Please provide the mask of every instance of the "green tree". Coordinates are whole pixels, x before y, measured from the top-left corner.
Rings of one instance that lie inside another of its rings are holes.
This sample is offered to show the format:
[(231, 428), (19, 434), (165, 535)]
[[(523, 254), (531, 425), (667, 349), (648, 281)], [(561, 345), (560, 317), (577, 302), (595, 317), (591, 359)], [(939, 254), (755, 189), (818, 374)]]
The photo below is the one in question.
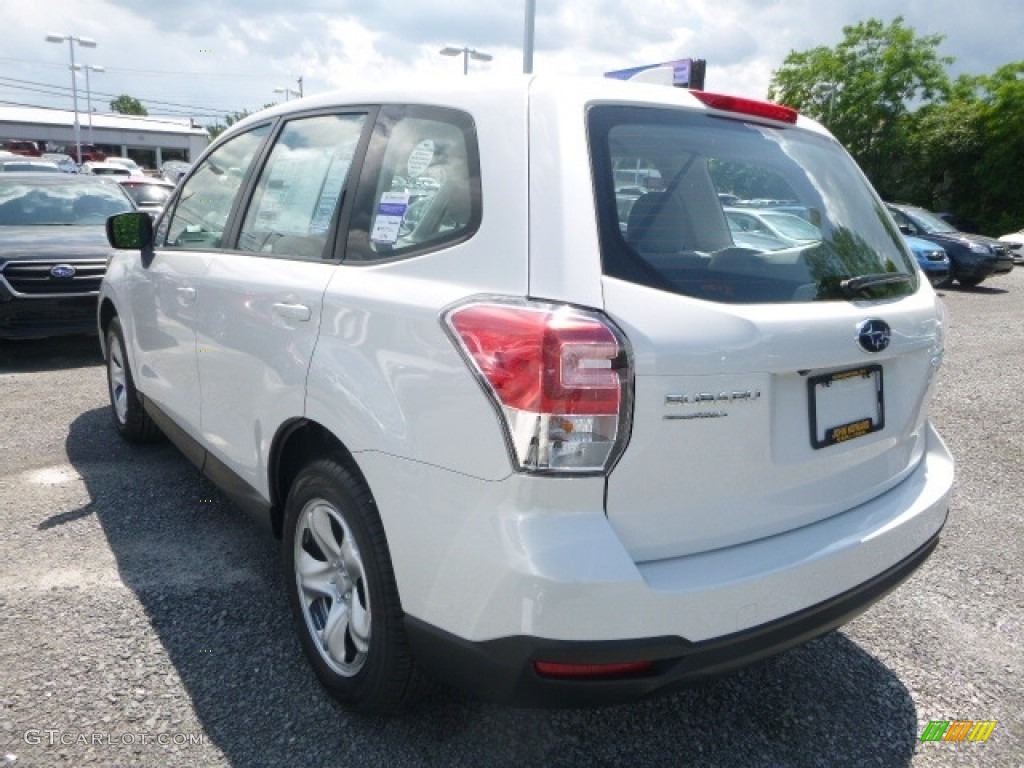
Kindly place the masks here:
[[(973, 170), (976, 194), (971, 197), (978, 207), (974, 214), (981, 225), (997, 235), (1020, 228), (1024, 222), (1024, 158), (1024, 62), (1018, 61), (1000, 68), (994, 75), (978, 78), (978, 86), (981, 91), (980, 124), (984, 141), (982, 154)], [(966, 201), (961, 200), (954, 205), (966, 205)]]
[(110, 107), (113, 112), (123, 114), (146, 116), (148, 115), (148, 111), (139, 100), (126, 94), (123, 94), (110, 101)]
[(907, 182), (902, 189), (904, 198), (936, 210), (951, 210), (978, 224), (982, 231), (998, 235), (1020, 227), (1024, 219), (1024, 186), (1019, 181), (1024, 173), (1024, 133), (1019, 129), (1024, 122), (1024, 60), (1005, 65), (989, 76), (962, 76), (954, 83), (948, 101), (923, 106), (917, 114), (909, 150), (916, 161), (915, 183)]
[(215, 139), (229, 127), (253, 113), (247, 110), (242, 110), (226, 115), (223, 122), (219, 121), (211, 125), (206, 126), (208, 132), (210, 136), (211, 140)]
[[(229, 127), (249, 116), (253, 113), (248, 110), (243, 110), (226, 115), (223, 122), (217, 122), (206, 127), (211, 139), (211, 141), (215, 139)], [(272, 102), (263, 105), (263, 109), (269, 108), (277, 104)]]
[(917, 36), (913, 29), (905, 26), (902, 17), (897, 17), (887, 26), (876, 18), (843, 28), (844, 40), (834, 48), (820, 47), (804, 52), (790, 52), (780, 69), (773, 72), (767, 98), (787, 104), (821, 120), (848, 149), (879, 189), (883, 191), (896, 185), (906, 166), (906, 146), (911, 104), (945, 97), (951, 87), (945, 70), (953, 59), (938, 56), (936, 50), (944, 37), (940, 35)]
[(957, 200), (971, 197), (974, 186), (974, 168), (985, 151), (982, 104), (976, 96), (972, 78), (963, 77), (954, 85), (949, 100), (922, 105), (915, 114), (909, 131), (906, 155), (909, 159), (906, 170), (901, 179), (893, 182), (891, 193), (893, 197), (918, 204), (934, 210), (957, 210), (964, 216), (968, 216), (967, 211), (958, 205)]

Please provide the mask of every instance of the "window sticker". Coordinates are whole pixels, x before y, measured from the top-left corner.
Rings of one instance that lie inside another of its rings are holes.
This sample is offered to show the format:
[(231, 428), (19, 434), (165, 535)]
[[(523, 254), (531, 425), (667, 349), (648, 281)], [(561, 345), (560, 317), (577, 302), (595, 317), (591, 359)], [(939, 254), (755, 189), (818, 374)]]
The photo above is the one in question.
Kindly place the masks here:
[(410, 192), (402, 190), (391, 190), (383, 193), (379, 202), (370, 238), (373, 243), (394, 244), (398, 239), (402, 222), (409, 207)]
[(325, 234), (330, 224), (336, 205), (341, 194), (354, 153), (354, 142), (350, 142), (344, 147), (335, 152), (321, 189), (320, 196), (313, 213), (309, 228), (309, 234)]
[(409, 156), (407, 163), (407, 172), (409, 176), (414, 178), (422, 175), (432, 162), (435, 154), (435, 145), (433, 140), (429, 139), (424, 139), (418, 143)]
[(260, 200), (259, 208), (256, 214), (256, 225), (259, 230), (280, 230), (287, 225), (281, 220), (288, 217), (293, 200), (301, 191), (306, 163), (297, 153), (289, 151), (289, 153), (276, 157), (272, 166), (265, 191)]
[(351, 156), (329, 154), (324, 148), (302, 148), (298, 149), (283, 149), (272, 158), (269, 175), (252, 224), (259, 231), (267, 231), (298, 236), (323, 235), (327, 230), (351, 161)]

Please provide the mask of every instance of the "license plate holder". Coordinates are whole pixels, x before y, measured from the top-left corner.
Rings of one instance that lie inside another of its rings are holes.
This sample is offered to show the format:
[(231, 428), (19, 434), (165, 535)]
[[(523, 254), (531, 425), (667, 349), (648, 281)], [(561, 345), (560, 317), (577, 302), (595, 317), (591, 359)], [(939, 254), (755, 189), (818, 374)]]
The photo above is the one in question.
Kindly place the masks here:
[(811, 444), (815, 450), (849, 441), (883, 429), (885, 424), (884, 387), (882, 365), (872, 364), (808, 377), (808, 400)]

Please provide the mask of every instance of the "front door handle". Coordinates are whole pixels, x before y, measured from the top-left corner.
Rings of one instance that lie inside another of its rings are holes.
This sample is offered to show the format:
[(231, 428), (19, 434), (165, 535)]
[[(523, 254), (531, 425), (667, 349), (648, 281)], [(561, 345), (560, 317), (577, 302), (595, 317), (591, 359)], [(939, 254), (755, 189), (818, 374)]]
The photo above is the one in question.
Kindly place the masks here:
[(181, 304), (187, 306), (195, 303), (197, 294), (195, 287), (180, 287), (177, 289), (178, 299)]
[(272, 304), (272, 308), (277, 315), (287, 319), (305, 322), (309, 321), (312, 315), (310, 307), (303, 304), (295, 303), (279, 303)]

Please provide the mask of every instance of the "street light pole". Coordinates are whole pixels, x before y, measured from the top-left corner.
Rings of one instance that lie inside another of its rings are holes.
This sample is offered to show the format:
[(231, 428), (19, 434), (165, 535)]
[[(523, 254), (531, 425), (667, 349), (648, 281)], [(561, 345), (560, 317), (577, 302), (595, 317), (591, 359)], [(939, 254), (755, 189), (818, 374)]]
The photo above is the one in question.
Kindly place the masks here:
[(462, 47), (447, 45), (439, 51), (440, 54), (448, 56), (455, 56), (462, 55), (463, 59), (463, 74), (468, 76), (468, 62), (470, 58), (480, 61), (489, 61), (493, 59), (493, 55), (464, 46)]
[(77, 87), (75, 75), (74, 46), (76, 42), (83, 47), (94, 48), (98, 45), (94, 40), (67, 34), (48, 34), (45, 38), (47, 42), (58, 43), (68, 42), (70, 55), (72, 88), (74, 111), (74, 135), (76, 147), (76, 161), (81, 165), (81, 149), (79, 116), (77, 102)]
[[(821, 112), (819, 120), (826, 123), (827, 127), (831, 130), (832, 126), (832, 120), (835, 107), (837, 93), (841, 93), (843, 89), (843, 83), (834, 81), (824, 81), (816, 83), (812, 86), (811, 91), (812, 96), (816, 99), (820, 99), (821, 103), (817, 105)], [(827, 107), (827, 113), (826, 113), (824, 101), (826, 96), (828, 100)]]
[(290, 95), (294, 95), (300, 97), (302, 96), (301, 92), (287, 87), (278, 87), (272, 90), (275, 93), (284, 93), (286, 102), (288, 101)]
[(524, 43), (523, 46), (523, 74), (531, 74), (533, 70), (534, 37), (535, 23), (535, 0), (526, 0), (525, 15)]
[(89, 144), (93, 143), (92, 109), (91, 100), (90, 71), (105, 72), (105, 67), (98, 65), (85, 64), (87, 65), (72, 65), (73, 71), (77, 71), (84, 70), (86, 75), (87, 95), (87, 109), (89, 118), (88, 133)]
[(830, 91), (829, 116), (829, 126), (831, 130), (832, 118), (835, 105), (837, 91), (841, 91), (843, 86), (839, 83), (832, 83)]

